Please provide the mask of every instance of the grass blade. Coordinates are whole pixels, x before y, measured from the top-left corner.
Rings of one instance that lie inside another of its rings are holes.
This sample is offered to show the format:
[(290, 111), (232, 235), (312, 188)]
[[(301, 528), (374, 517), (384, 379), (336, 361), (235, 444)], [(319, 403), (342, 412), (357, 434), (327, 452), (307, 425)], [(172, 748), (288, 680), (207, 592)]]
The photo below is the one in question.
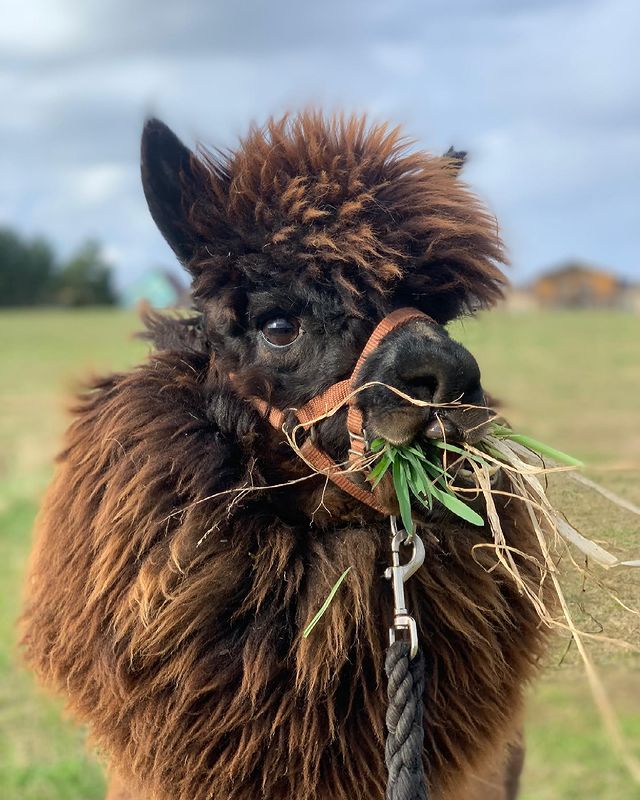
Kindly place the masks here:
[(494, 424), (490, 432), (495, 437), (501, 439), (508, 439), (513, 441), (544, 457), (545, 456), (558, 462), (577, 467), (583, 467), (584, 463), (572, 456), (531, 437), (522, 434), (518, 434), (505, 425)]
[(396, 458), (393, 462), (392, 472), (395, 491), (397, 496), (400, 510), (400, 514), (404, 527), (408, 534), (413, 534), (414, 530), (413, 521), (411, 511), (411, 503), (406, 472), (403, 467), (403, 463), (400, 458)]
[(425, 453), (419, 448), (415, 446), (409, 446), (405, 448), (405, 452), (411, 453), (419, 459), (425, 461), (427, 460)]
[(406, 452), (405, 455), (411, 467), (412, 481), (419, 492), (424, 493), (427, 491), (427, 485), (428, 479), (423, 465), (420, 460), (410, 452)]
[(471, 524), (479, 527), (484, 526), (485, 522), (483, 517), (453, 494), (433, 486), (432, 491), (437, 500), (450, 511)]
[(535, 452), (544, 457), (545, 456), (554, 460), (572, 466), (581, 467), (585, 466), (583, 462), (568, 454), (554, 448), (540, 441), (524, 435), (511, 433), (507, 438)]
[(447, 478), (451, 480), (451, 476), (439, 466), (429, 462), (425, 464), (425, 469), (431, 477), (431, 481), (433, 484), (438, 483), (443, 487), (445, 491), (449, 491), (447, 484)]
[(456, 453), (470, 460), (474, 460), (482, 466), (482, 459), (475, 455), (470, 453), (466, 450), (457, 446), (448, 443), (443, 441), (438, 440), (433, 442), (434, 446), (440, 449)]
[(351, 569), (350, 565), (340, 576), (332, 588), (329, 594), (319, 610), (304, 630), (303, 633), (303, 638), (307, 638), (324, 614), (329, 606), (340, 586)]
[(390, 459), (388, 458), (386, 454), (383, 454), (378, 462), (366, 478), (372, 483), (372, 490), (376, 487), (382, 478), (386, 473), (391, 463)]
[(433, 504), (433, 495), (431, 489), (432, 485), (430, 481), (427, 481), (424, 491), (418, 492), (413, 485), (409, 486), (410, 490), (414, 495), (418, 501), (430, 511), (432, 510)]

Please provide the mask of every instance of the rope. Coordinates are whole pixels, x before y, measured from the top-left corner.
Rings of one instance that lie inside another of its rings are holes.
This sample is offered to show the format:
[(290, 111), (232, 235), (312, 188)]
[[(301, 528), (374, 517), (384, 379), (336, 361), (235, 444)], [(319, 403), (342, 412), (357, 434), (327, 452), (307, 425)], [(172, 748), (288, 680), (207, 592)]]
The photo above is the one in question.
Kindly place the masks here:
[(409, 642), (396, 640), (386, 651), (385, 669), (388, 679), (388, 707), (386, 716), (387, 736), (385, 748), (385, 760), (388, 772), (386, 800), (427, 800), (423, 761), (424, 730), (423, 725), (423, 696), (425, 681), (423, 657), (421, 651), (412, 661), (409, 657)]

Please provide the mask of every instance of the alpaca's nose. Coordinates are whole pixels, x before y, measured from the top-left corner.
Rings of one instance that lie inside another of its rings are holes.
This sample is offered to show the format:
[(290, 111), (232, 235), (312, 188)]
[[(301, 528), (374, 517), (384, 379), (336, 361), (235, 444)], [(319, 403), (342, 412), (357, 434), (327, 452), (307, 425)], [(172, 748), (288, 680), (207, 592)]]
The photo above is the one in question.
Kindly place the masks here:
[(396, 386), (414, 399), (434, 403), (425, 409), (426, 426), (421, 431), (427, 438), (440, 439), (456, 439), (460, 432), (457, 427), (446, 414), (438, 413), (438, 405), (464, 398), (467, 403), (470, 399), (469, 388), (460, 392), (461, 397), (457, 398), (451, 395), (462, 388), (462, 384), (468, 384), (475, 381), (475, 374), (464, 365), (453, 363), (448, 354), (439, 353), (440, 360), (433, 358), (422, 361), (408, 360), (399, 354), (396, 364)]
[[(430, 322), (419, 320), (409, 323), (388, 334), (374, 353), (365, 362), (358, 380), (363, 384), (369, 381), (379, 384), (362, 392), (359, 402), (364, 412), (368, 433), (378, 435), (394, 443), (408, 442), (419, 433), (431, 438), (461, 439), (469, 427), (477, 424), (479, 415), (470, 413), (469, 406), (484, 406), (484, 394), (480, 382), (480, 372), (477, 362), (468, 350), (450, 338), (444, 329)], [(399, 396), (388, 388), (396, 389), (416, 402), (412, 402)]]
[(399, 340), (395, 345), (393, 377), (397, 387), (413, 398), (438, 404), (464, 401), (470, 403), (482, 402), (483, 394), (480, 384), (480, 371), (476, 360), (467, 349), (445, 335), (435, 337), (431, 329), (419, 335)]

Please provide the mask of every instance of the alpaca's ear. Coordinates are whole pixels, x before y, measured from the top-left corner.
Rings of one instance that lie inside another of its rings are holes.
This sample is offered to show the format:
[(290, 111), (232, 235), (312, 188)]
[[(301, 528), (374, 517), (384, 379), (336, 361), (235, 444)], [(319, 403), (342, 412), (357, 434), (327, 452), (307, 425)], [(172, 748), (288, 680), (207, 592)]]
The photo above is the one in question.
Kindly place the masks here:
[(193, 254), (195, 242), (189, 231), (185, 215), (184, 191), (186, 186), (192, 185), (197, 181), (192, 169), (192, 153), (163, 122), (152, 117), (146, 121), (142, 134), (141, 149), (141, 173), (144, 192), (152, 217), (161, 233), (182, 263), (187, 265)]
[(458, 175), (462, 170), (467, 158), (467, 152), (460, 150), (461, 151), (455, 150), (451, 145), (443, 157), (448, 160), (455, 175)]

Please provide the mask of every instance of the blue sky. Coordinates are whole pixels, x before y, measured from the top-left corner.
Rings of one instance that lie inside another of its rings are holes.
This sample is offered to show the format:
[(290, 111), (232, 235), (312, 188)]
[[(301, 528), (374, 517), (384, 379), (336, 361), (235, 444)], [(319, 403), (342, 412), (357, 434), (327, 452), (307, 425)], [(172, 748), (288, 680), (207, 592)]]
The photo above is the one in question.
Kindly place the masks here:
[(124, 286), (151, 266), (176, 263), (148, 216), (139, 182), (138, 159), (140, 129), (145, 115), (158, 114), (191, 146), (197, 139), (214, 146), (233, 146), (250, 122), (306, 105), (368, 112), (372, 118), (397, 122), (425, 148), (442, 153), (451, 144), (471, 152), (465, 178), (496, 214), (513, 260), (512, 279), (519, 284), (563, 259), (578, 258), (611, 268), (623, 277), (640, 281), (640, 3), (635, 0), (383, 0), (327, 0), (317, 3), (289, 0), (223, 2), (219, 0), (31, 0), (20, 4), (0, 0), (0, 220), (28, 233), (44, 233), (66, 254), (87, 237), (99, 237)]

